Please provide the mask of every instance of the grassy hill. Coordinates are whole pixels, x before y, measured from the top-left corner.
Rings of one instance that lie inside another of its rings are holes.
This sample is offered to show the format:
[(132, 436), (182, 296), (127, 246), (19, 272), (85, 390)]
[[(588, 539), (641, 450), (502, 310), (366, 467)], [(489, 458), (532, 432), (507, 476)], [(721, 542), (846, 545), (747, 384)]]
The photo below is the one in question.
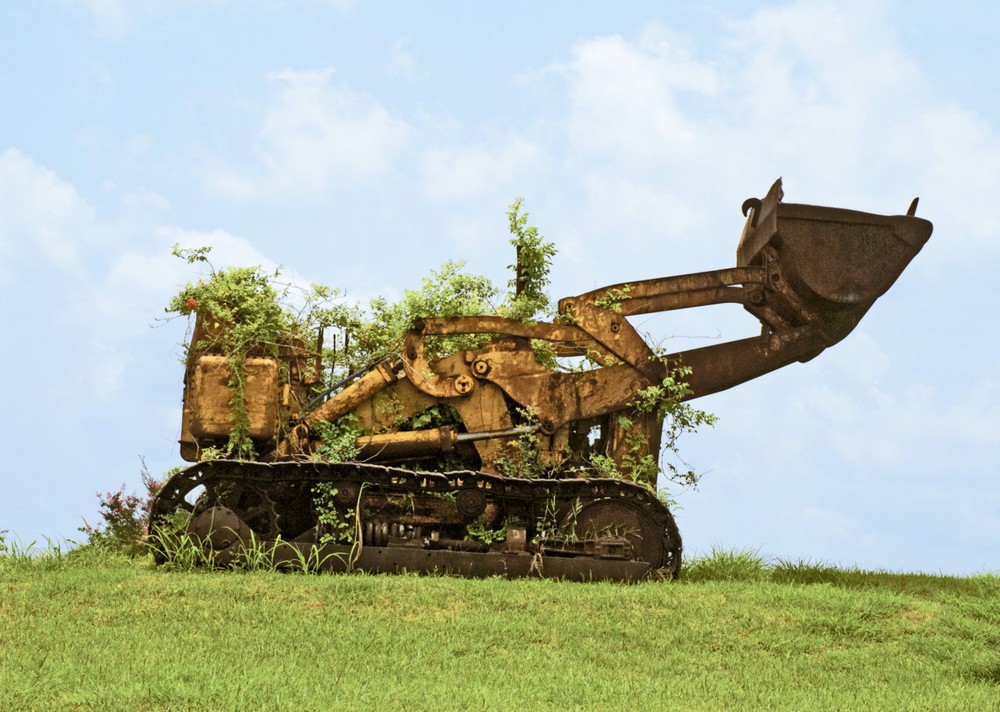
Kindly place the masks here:
[(984, 575), (969, 578), (851, 571), (806, 564), (766, 564), (750, 554), (719, 552), (690, 564), (682, 582), (629, 585), (581, 584), (541, 580), (467, 580), (439, 577), (207, 572), (179, 573), (155, 569), (150, 562), (83, 550), (65, 553), (56, 548), (33, 557), (17, 552), (0, 557), (0, 710), (82, 710), (573, 709), (784, 710), (1000, 710), (1000, 576)]

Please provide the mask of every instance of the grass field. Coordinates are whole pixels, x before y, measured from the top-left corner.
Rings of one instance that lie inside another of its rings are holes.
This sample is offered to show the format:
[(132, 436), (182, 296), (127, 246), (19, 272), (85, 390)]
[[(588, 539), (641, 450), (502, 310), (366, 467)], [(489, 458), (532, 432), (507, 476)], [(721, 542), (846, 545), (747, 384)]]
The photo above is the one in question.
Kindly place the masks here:
[(278, 710), (376, 709), (407, 710), (493, 709), (694, 710), (1000, 710), (1000, 576), (984, 575), (969, 578), (849, 571), (808, 564), (764, 564), (752, 554), (719, 552), (690, 564), (683, 582), (629, 585), (583, 584), (536, 580), (467, 580), (439, 577), (157, 571), (150, 562), (85, 551), (62, 552), (57, 547), (34, 557), (15, 553), (0, 557), (0, 710)]

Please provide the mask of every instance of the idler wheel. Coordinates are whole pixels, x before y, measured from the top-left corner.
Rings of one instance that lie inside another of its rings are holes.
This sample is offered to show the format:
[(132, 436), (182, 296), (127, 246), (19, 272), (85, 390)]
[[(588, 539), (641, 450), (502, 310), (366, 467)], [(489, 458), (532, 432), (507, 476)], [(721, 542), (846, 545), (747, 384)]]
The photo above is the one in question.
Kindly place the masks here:
[(228, 548), (234, 544), (249, 541), (251, 536), (251, 530), (243, 520), (231, 509), (221, 506), (215, 506), (205, 510), (192, 519), (188, 527), (190, 534), (198, 541), (206, 552), (221, 551)]
[(586, 503), (575, 515), (571, 512), (563, 522), (562, 531), (575, 534), (578, 539), (583, 541), (610, 538), (627, 539), (632, 547), (632, 558), (649, 564), (654, 570), (664, 565), (665, 557), (664, 537), (650, 515), (639, 506), (626, 500), (618, 499), (601, 499)]

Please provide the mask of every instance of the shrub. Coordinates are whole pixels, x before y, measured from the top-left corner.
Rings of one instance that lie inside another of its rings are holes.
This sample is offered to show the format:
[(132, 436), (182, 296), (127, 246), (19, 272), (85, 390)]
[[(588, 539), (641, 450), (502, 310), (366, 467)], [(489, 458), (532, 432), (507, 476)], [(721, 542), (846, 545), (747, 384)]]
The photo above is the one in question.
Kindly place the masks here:
[(143, 459), (141, 469), (141, 478), (146, 491), (145, 497), (126, 493), (125, 483), (117, 490), (97, 494), (100, 502), (99, 513), (102, 523), (92, 525), (85, 520), (83, 526), (77, 529), (88, 537), (85, 545), (95, 548), (108, 550), (134, 557), (145, 555), (147, 551), (145, 540), (146, 528), (146, 516), (149, 503), (162, 484), (151, 476)]

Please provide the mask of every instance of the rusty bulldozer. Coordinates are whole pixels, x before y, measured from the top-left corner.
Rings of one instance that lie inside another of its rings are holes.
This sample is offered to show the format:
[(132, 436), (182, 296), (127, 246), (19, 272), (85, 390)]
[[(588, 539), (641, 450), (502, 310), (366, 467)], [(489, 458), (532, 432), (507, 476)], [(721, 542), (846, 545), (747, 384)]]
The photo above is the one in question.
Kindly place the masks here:
[[(193, 346), (211, 342), (212, 329), (227, 328), (198, 319), (186, 363), (181, 455), (193, 465), (169, 478), (150, 507), (153, 528), (179, 508), (191, 511), (188, 531), (218, 566), (238, 561), (248, 541), (269, 543), (278, 559), (294, 560), (309, 551), (329, 568), (375, 572), (436, 571), (468, 576), (546, 576), (588, 580), (637, 580), (656, 572), (674, 578), (681, 568), (681, 540), (671, 513), (655, 494), (655, 483), (602, 476), (591, 466), (595, 454), (617, 464), (638, 451), (659, 456), (663, 414), (629, 410), (638, 393), (663, 381), (677, 363), (687, 368), (688, 400), (719, 392), (795, 362), (807, 362), (848, 335), (876, 300), (886, 292), (931, 235), (932, 223), (915, 216), (916, 199), (905, 215), (884, 216), (842, 209), (785, 203), (779, 179), (763, 199), (747, 199), (735, 267), (610, 286), (558, 301), (559, 317), (550, 323), (524, 323), (495, 316), (423, 317), (408, 331), (401, 353), (358, 373), (316, 398), (317, 356), (300, 342), (283, 344), (279, 354), (246, 358), (245, 405), (250, 434), (260, 455), (254, 460), (202, 459), (206, 448), (226, 441), (233, 418), (225, 355)], [(737, 302), (761, 322), (761, 335), (658, 357), (627, 319), (634, 315)], [(353, 459), (328, 463), (315, 458), (319, 426), (347, 416), (360, 428)], [(541, 341), (560, 356), (592, 355), (599, 365), (588, 370), (560, 371), (541, 362), (531, 344)], [(429, 338), (484, 334), (481, 346), (435, 358), (426, 347)], [(403, 430), (400, 420), (444, 404), (457, 414), (453, 422)], [(523, 467), (512, 475), (510, 465), (519, 453)], [(327, 493), (323, 506), (317, 504), (317, 491)]]

